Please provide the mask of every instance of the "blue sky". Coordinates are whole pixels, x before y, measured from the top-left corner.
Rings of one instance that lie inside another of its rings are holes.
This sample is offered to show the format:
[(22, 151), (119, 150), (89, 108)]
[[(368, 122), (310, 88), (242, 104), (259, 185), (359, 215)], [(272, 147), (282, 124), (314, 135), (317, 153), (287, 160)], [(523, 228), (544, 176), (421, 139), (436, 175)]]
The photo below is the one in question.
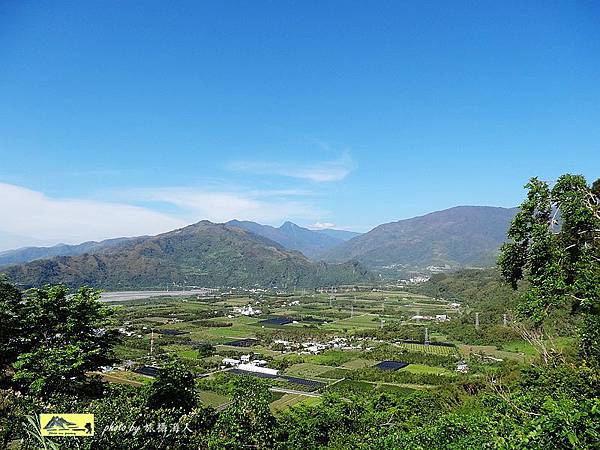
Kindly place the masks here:
[(565, 172), (583, 173), (591, 180), (600, 175), (600, 8), (597, 2), (476, 1), (470, 2), (234, 1), (204, 2), (126, 1), (4, 1), (0, 5), (0, 208), (8, 214), (0, 222), (0, 249), (29, 244), (46, 244), (159, 232), (203, 219), (218, 221), (239, 218), (277, 225), (288, 219), (305, 226), (327, 226), (365, 231), (378, 224), (463, 204), (513, 206), (522, 201), (523, 185), (531, 175), (550, 180)]

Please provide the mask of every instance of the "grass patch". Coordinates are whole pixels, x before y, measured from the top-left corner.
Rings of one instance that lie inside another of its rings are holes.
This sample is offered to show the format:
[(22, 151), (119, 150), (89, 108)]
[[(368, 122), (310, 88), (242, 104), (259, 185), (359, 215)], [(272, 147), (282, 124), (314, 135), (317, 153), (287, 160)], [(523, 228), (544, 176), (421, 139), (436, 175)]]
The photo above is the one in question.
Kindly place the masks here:
[(336, 368), (332, 370), (325, 372), (320, 375), (323, 378), (336, 379), (340, 379), (348, 377), (346, 376), (352, 371), (349, 369), (343, 368), (339, 367), (341, 368)]
[(374, 361), (366, 359), (361, 358), (357, 358), (352, 360), (351, 360), (342, 364), (341, 366), (342, 368), (353, 369), (359, 369), (372, 366), (373, 365), (379, 361)]
[(299, 377), (309, 377), (307, 378), (322, 376), (323, 373), (330, 371), (335, 368), (329, 366), (310, 363), (299, 363), (301, 364), (296, 364), (290, 367), (284, 372), (288, 375)]
[(323, 365), (327, 365), (337, 367), (354, 359), (361, 353), (357, 352), (338, 350), (330, 350), (318, 355), (313, 355), (305, 357), (305, 361), (315, 364)]
[(223, 395), (210, 391), (203, 390), (199, 392), (200, 399), (203, 404), (216, 408), (229, 402), (229, 398)]

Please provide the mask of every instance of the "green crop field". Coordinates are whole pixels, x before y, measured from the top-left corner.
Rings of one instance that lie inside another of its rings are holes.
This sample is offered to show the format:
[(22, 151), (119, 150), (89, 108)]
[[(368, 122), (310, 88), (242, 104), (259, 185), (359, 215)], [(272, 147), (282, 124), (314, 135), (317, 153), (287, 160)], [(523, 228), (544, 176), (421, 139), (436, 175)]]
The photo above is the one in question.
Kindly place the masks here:
[(358, 369), (375, 365), (376, 363), (380, 361), (375, 361), (367, 359), (359, 358), (357, 358), (346, 362), (341, 365), (342, 368), (353, 369)]
[(414, 351), (423, 352), (436, 355), (442, 355), (444, 356), (456, 353), (456, 349), (453, 347), (440, 346), (420, 344), (414, 343), (400, 343), (397, 345), (410, 351)]
[(401, 370), (413, 373), (441, 374), (442, 375), (451, 375), (454, 373), (447, 369), (439, 367), (435, 367), (419, 364), (411, 364), (406, 367), (399, 370)]
[(300, 377), (305, 377), (309, 378), (314, 377), (319, 377), (325, 372), (332, 370), (333, 368), (332, 366), (322, 365), (310, 363), (299, 363), (301, 364), (296, 364), (290, 367), (285, 370), (285, 374), (288, 375)]

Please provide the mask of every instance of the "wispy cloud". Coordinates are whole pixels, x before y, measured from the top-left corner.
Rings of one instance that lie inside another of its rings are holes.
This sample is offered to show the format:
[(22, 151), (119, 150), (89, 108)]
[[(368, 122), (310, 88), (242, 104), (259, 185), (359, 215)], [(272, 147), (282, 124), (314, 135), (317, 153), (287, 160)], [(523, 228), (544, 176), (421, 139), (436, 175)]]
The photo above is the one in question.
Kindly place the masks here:
[(249, 220), (275, 225), (287, 220), (301, 221), (316, 220), (329, 213), (309, 202), (311, 192), (291, 189), (269, 190), (221, 190), (181, 187), (170, 187), (135, 189), (122, 191), (118, 196), (106, 195), (101, 199), (61, 198), (48, 196), (41, 192), (12, 184), (0, 183), (0, 210), (8, 212), (0, 221), (0, 250), (29, 245), (52, 245), (60, 242), (73, 243), (124, 236), (151, 235), (171, 230), (205, 219), (215, 222), (225, 222), (232, 219)]
[(289, 163), (246, 161), (235, 161), (229, 164), (228, 168), (232, 170), (245, 172), (262, 175), (275, 175), (301, 179), (317, 182), (325, 182), (340, 181), (347, 177), (354, 168), (355, 164), (348, 152), (345, 152), (342, 156), (336, 159), (323, 161), (307, 164), (295, 164)]
[(176, 187), (174, 188), (165, 188), (136, 190), (134, 194), (135, 198), (151, 202), (165, 203), (179, 208), (180, 213), (192, 220), (206, 219), (217, 222), (223, 222), (233, 219), (249, 220), (272, 224), (277, 224), (288, 219), (303, 219), (314, 220), (322, 215), (323, 211), (308, 202), (293, 197), (303, 195), (301, 191), (242, 191), (238, 192), (228, 191), (210, 191), (191, 188)]
[(186, 225), (186, 221), (153, 210), (129, 204), (82, 199), (60, 198), (52, 198), (40, 192), (12, 184), (0, 183), (0, 210), (5, 212), (0, 223), (1, 245), (5, 249), (24, 245), (28, 237), (32, 244), (78, 243), (88, 240), (97, 240), (120, 236), (130, 236), (159, 233)]
[(310, 226), (310, 228), (311, 228), (319, 230), (324, 229), (331, 229), (336, 227), (337, 226), (333, 223), (327, 222), (317, 222)]

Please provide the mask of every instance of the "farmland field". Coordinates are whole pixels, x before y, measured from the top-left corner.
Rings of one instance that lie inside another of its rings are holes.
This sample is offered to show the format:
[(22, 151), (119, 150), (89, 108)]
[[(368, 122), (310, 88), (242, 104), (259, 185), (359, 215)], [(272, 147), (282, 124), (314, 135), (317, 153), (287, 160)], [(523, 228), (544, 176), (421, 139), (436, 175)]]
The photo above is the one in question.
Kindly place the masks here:
[[(323, 293), (239, 295), (222, 295), (218, 298), (189, 297), (122, 300), (114, 303), (123, 328), (129, 335), (116, 349), (121, 360), (131, 360), (134, 365), (160, 365), (160, 361), (169, 356), (176, 356), (196, 374), (205, 376), (201, 398), (205, 404), (217, 407), (227, 402), (225, 385), (230, 378), (218, 376), (229, 372), (223, 364), (224, 358), (259, 360), (293, 380), (317, 380), (324, 383), (324, 387), (304, 385), (282, 378), (265, 379), (273, 386), (296, 391), (326, 391), (329, 384), (335, 392), (384, 392), (404, 395), (415, 390), (431, 388), (431, 383), (440, 383), (439, 376), (455, 379), (454, 367), (459, 359), (480, 353), (519, 359), (527, 344), (521, 341), (506, 343), (502, 350), (492, 346), (443, 346), (420, 343), (427, 325), (432, 339), (452, 341), (452, 337), (435, 324), (412, 320), (413, 315), (443, 313), (452, 318), (458, 313), (443, 300), (400, 290), (363, 290)], [(357, 380), (382, 360), (407, 361), (408, 365), (395, 376), (400, 382)], [(273, 411), (280, 411), (306, 400), (301, 394), (285, 393), (272, 400)], [(139, 383), (138, 379), (131, 378), (128, 371), (121, 370), (109, 375), (114, 382)], [(246, 316), (238, 314), (239, 309), (250, 305), (261, 312)], [(160, 334), (165, 330), (184, 333), (180, 334)]]

